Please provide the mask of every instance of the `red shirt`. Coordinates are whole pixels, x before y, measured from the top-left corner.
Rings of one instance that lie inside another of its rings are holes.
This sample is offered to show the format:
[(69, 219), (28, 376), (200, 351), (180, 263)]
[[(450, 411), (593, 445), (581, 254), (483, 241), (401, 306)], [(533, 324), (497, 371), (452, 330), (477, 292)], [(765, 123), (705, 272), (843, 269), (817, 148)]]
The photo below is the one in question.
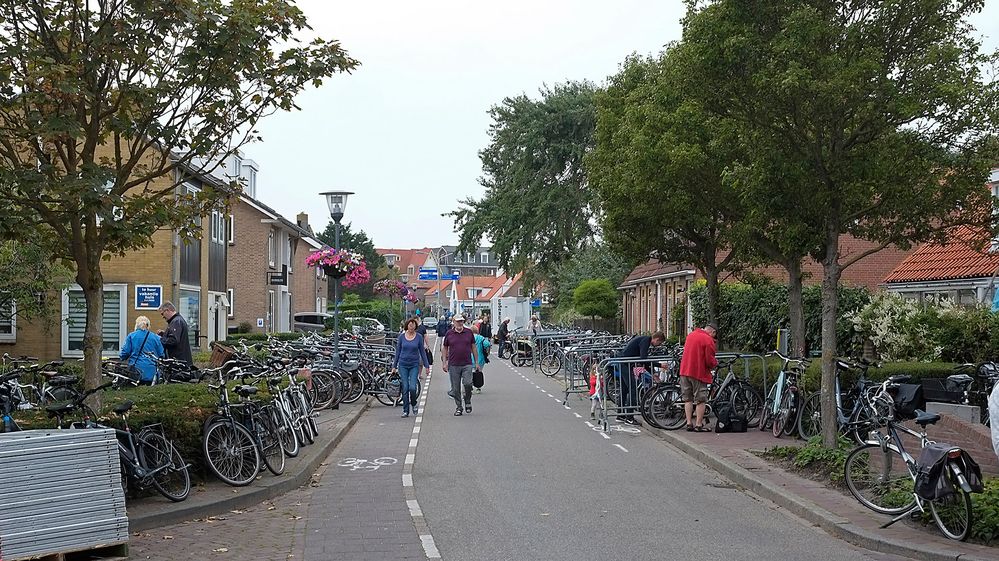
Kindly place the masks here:
[(680, 366), (680, 375), (694, 378), (705, 383), (709, 383), (713, 380), (710, 370), (718, 365), (715, 355), (716, 351), (716, 345), (712, 336), (702, 329), (697, 328), (688, 335), (685, 341)]

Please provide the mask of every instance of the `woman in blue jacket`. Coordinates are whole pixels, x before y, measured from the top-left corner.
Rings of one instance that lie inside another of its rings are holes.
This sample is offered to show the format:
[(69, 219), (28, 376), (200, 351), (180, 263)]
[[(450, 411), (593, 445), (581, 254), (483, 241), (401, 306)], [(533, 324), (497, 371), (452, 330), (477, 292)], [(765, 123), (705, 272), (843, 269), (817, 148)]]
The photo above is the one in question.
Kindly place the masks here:
[(145, 316), (139, 316), (135, 323), (135, 330), (126, 337), (120, 352), (120, 359), (124, 361), (129, 365), (135, 366), (141, 375), (140, 382), (151, 385), (157, 377), (157, 369), (155, 358), (162, 358), (165, 354), (159, 335), (149, 330), (150, 319)]

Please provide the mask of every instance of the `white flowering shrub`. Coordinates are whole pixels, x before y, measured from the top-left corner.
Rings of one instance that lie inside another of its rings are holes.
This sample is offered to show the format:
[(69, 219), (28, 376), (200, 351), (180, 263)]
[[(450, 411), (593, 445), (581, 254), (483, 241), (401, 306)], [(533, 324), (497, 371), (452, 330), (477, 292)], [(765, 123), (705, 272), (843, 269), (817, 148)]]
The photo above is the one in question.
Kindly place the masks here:
[(940, 359), (943, 348), (938, 339), (935, 327), (941, 310), (937, 307), (930, 305), (925, 307), (916, 301), (907, 300), (896, 294), (883, 292), (872, 295), (870, 302), (858, 311), (848, 315), (855, 331), (872, 342), (881, 359), (888, 362), (932, 362)]

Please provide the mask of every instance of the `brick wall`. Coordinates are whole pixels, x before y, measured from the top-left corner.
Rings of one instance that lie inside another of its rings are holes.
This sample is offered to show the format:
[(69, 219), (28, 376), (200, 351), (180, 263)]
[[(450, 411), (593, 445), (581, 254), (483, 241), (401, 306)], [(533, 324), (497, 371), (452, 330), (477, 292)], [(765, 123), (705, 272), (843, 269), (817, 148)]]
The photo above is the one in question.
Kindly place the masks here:
[(257, 327), (257, 318), (265, 318), (267, 310), (267, 295), (266, 272), (276, 270), (268, 266), (268, 236), (271, 226), (260, 221), (265, 217), (257, 210), (241, 200), (234, 203), (231, 210), (233, 215), (233, 244), (229, 246), (228, 279), (229, 288), (233, 289), (233, 316), (228, 318), (228, 325), (233, 328), (244, 322), (248, 322), (252, 327), (252, 332), (263, 332), (262, 328)]
[(294, 313), (316, 311), (317, 298), (327, 299), (328, 293), (328, 282), (334, 282), (323, 274), (321, 278), (317, 277), (317, 269), (308, 267), (305, 263), (305, 258), (316, 249), (303, 240), (299, 240), (296, 245), (294, 272), (289, 280), (291, 290), (293, 294), (292, 304)]

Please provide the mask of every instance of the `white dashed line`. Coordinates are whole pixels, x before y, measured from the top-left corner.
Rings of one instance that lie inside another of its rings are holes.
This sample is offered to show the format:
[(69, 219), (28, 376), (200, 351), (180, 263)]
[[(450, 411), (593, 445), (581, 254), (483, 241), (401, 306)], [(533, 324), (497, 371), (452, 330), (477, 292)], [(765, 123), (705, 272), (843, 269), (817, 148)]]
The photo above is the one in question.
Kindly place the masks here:
[(575, 417), (578, 418), (582, 418), (582, 415), (578, 414), (579, 413), (574, 413)]
[(432, 535), (419, 535), (427, 558), (439, 559), (441, 556), (436, 546)]
[(421, 430), (421, 427), (417, 427), (414, 427), (413, 432), (414, 435), (419, 434)]
[(405, 460), (404, 464), (414, 464), (415, 460), (415, 454), (407, 454)]
[(421, 508), (416, 500), (407, 500), (407, 503), (411, 516), (415, 517), (418, 516), (423, 516)]
[(403, 486), (406, 487), (412, 487), (413, 483), (412, 474), (403, 474), (402, 476)]
[(588, 427), (593, 428), (596, 426), (597, 425), (595, 425), (589, 421), (584, 421), (584, 422)]
[(628, 451), (626, 448), (619, 444), (615, 443), (614, 446), (618, 447), (618, 448), (627, 453)]
[(568, 405), (563, 405), (563, 407), (567, 410), (571, 410), (571, 407), (567, 406)]
[(409, 447), (414, 448), (412, 447), (416, 447), (418, 443), (418, 439), (417, 438), (413, 438), (410, 442)]

